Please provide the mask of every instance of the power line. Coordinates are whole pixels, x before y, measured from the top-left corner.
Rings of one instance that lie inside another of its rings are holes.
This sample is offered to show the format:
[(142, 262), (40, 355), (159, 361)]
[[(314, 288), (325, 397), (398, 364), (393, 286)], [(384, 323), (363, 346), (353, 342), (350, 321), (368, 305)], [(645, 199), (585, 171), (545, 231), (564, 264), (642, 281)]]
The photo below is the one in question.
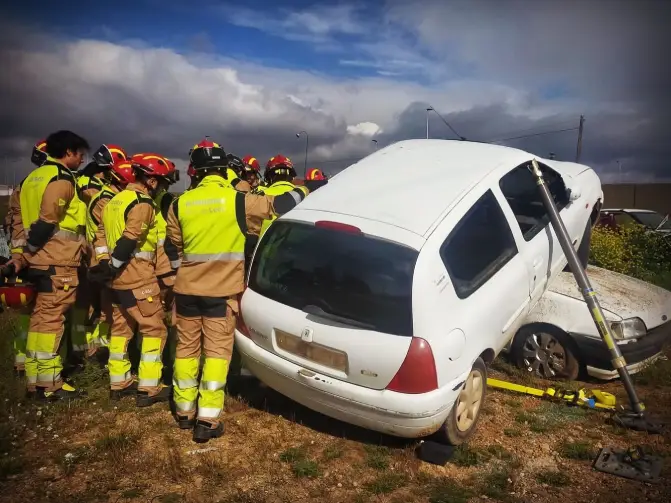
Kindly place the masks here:
[[(572, 119), (573, 120), (568, 120), (560, 122), (553, 124), (549, 124), (518, 130), (508, 131), (494, 135), (492, 135), (495, 139), (501, 136), (516, 135), (530, 131), (538, 130), (539, 128), (550, 127), (557, 127), (576, 122)], [(486, 140), (488, 142), (497, 141), (499, 140)]]
[[(461, 140), (467, 140), (457, 132), (443, 117), (435, 108), (431, 107), (430, 106), (430, 110), (431, 110), (436, 113), (436, 114), (453, 133)], [(427, 130), (427, 135), (428, 133), (428, 128)]]
[(497, 140), (491, 140), (484, 143), (496, 143), (504, 141), (533, 137), (545, 135), (549, 134), (553, 134), (570, 131), (574, 131), (579, 129), (579, 127), (573, 127), (569, 128), (544, 132), (526, 135), (517, 136), (499, 139)]

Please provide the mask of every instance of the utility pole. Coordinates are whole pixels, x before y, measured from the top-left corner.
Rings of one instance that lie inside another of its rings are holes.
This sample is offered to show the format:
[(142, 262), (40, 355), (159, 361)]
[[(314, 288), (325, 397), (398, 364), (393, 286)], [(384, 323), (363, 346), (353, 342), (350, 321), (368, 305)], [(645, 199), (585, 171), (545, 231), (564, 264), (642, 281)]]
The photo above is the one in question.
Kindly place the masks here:
[(584, 125), (585, 120), (584, 115), (580, 115), (579, 127), (577, 144), (576, 155), (576, 163), (579, 163), (580, 161), (582, 149), (582, 144)]

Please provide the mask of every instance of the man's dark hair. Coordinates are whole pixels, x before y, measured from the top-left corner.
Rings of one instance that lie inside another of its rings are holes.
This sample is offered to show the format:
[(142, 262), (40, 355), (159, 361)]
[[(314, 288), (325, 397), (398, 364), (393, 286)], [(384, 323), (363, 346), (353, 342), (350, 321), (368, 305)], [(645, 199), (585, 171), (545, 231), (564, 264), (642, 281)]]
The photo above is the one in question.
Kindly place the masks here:
[(85, 139), (70, 131), (66, 130), (61, 130), (49, 135), (46, 140), (46, 148), (47, 154), (51, 157), (58, 159), (65, 157), (68, 150), (74, 153), (80, 150), (89, 150), (89, 144)]

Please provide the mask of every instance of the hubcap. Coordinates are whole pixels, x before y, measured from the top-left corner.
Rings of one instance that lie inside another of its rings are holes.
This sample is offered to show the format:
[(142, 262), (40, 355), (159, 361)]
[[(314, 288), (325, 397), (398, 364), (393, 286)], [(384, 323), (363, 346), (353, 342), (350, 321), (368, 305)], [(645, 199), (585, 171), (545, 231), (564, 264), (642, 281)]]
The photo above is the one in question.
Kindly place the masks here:
[(472, 370), (463, 387), (458, 398), (456, 414), (456, 418), (457, 428), (462, 432), (469, 430), (474, 423), (478, 415), (482, 400), (484, 383), (482, 374), (476, 370)]
[(523, 348), (523, 362), (528, 371), (536, 374), (542, 377), (549, 378), (557, 376), (565, 371), (566, 361), (566, 351), (557, 339), (546, 333), (533, 333), (525, 341)]

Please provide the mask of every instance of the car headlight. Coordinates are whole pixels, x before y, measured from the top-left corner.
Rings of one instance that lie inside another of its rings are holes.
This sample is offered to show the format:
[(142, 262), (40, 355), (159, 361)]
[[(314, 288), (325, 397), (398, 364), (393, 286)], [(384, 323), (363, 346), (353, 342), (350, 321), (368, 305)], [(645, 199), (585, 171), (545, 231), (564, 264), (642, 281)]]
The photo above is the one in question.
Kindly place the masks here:
[(617, 322), (611, 322), (610, 327), (615, 338), (619, 340), (628, 339), (632, 339), (640, 337), (647, 333), (647, 328), (643, 320), (637, 317), (630, 318)]

